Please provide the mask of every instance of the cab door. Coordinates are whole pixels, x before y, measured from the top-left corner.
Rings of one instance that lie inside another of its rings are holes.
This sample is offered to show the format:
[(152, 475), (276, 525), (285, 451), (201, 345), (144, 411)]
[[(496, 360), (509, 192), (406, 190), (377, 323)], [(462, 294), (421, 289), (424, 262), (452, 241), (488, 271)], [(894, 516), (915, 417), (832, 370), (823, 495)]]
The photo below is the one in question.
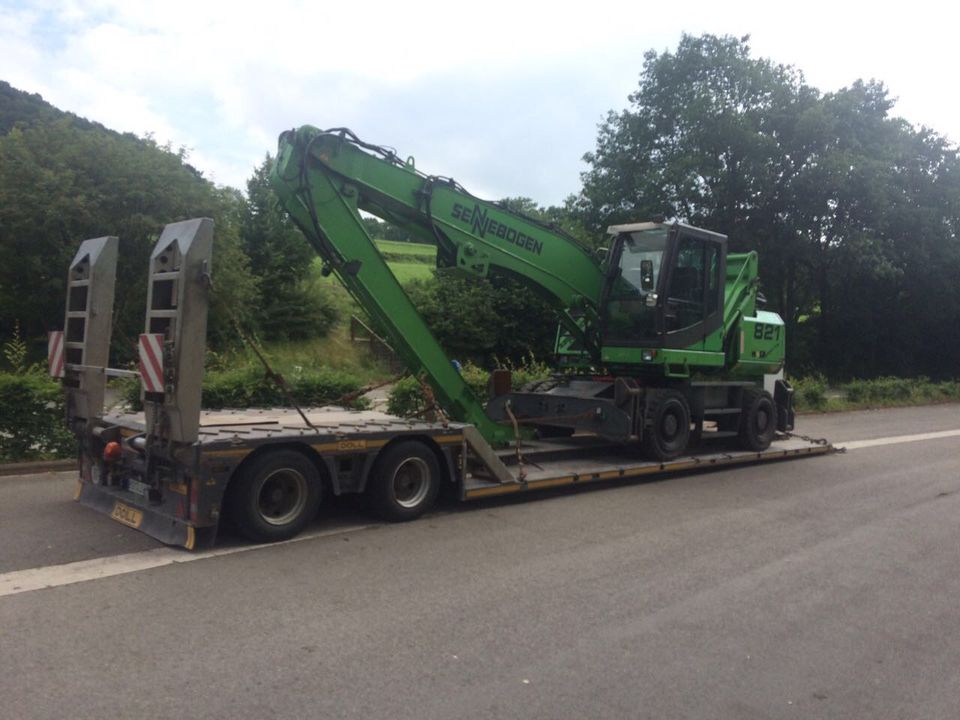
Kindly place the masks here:
[(664, 347), (676, 349), (705, 350), (705, 339), (723, 325), (723, 301), (725, 270), (725, 238), (713, 234), (701, 236), (683, 227), (675, 237), (671, 250), (665, 296), (662, 302), (662, 325), (664, 336)]

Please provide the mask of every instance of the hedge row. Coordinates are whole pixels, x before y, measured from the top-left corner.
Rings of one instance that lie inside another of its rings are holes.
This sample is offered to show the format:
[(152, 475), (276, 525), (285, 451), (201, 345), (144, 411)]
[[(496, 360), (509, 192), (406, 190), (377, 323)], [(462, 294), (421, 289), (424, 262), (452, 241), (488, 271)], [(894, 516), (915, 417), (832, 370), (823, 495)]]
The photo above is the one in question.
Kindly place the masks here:
[(0, 462), (13, 462), (71, 456), (75, 451), (75, 440), (66, 427), (64, 397), (59, 383), (37, 373), (0, 374)]
[[(268, 379), (264, 370), (254, 365), (236, 369), (206, 372), (202, 389), (202, 406), (207, 409), (286, 406), (290, 404), (287, 397), (274, 382)], [(338, 403), (357, 408), (365, 406), (365, 399), (346, 397), (360, 390), (362, 386), (358, 379), (347, 373), (321, 369), (317, 370), (306, 370), (293, 374), (285, 375), (284, 379), (296, 404), (303, 406), (317, 406)], [(124, 387), (123, 394), (126, 401), (132, 408), (141, 409), (139, 382), (129, 382)]]
[(822, 376), (812, 376), (807, 378), (791, 379), (795, 392), (796, 407), (800, 410), (842, 410), (903, 405), (913, 405), (960, 400), (960, 381), (935, 382), (925, 377), (911, 378), (884, 377), (868, 380), (854, 380), (834, 386), (836, 397), (827, 397), (828, 383)]

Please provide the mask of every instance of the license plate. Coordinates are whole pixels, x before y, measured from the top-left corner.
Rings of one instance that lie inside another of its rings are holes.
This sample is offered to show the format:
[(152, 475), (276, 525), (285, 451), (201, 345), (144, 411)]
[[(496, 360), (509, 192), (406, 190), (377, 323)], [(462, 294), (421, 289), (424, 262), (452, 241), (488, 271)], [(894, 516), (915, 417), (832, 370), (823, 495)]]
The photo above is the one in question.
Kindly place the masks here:
[(127, 489), (131, 492), (146, 497), (150, 486), (131, 477), (128, 481)]
[(142, 522), (143, 518), (143, 512), (139, 510), (130, 507), (120, 502), (115, 502), (111, 515), (112, 519), (133, 528), (138, 528)]

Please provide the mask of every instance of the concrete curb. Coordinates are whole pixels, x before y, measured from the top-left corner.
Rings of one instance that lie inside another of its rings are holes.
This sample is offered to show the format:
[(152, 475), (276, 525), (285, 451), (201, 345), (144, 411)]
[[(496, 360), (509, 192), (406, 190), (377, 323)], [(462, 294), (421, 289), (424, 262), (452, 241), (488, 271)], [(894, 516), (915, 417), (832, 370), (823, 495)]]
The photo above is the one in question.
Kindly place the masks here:
[(71, 470), (77, 468), (77, 463), (76, 459), (69, 459), (65, 460), (55, 460), (0, 464), (0, 477), (5, 476), (37, 474), (35, 473), (62, 471)]

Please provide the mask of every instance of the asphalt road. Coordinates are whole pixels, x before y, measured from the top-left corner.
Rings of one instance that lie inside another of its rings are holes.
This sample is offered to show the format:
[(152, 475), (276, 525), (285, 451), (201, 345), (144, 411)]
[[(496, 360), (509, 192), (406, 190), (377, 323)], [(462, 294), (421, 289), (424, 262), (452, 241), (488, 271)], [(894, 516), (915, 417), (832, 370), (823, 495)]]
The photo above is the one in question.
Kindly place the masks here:
[[(71, 502), (74, 483), (69, 473), (0, 478), (0, 715), (4, 718), (658, 718), (825, 718), (957, 720), (960, 712), (960, 436), (853, 447), (844, 454), (523, 498), (449, 507), (409, 525), (378, 526), (351, 504), (328, 511), (305, 540), (257, 549), (234, 542), (208, 558), (172, 550)], [(960, 405), (802, 418), (801, 431), (840, 443), (960, 429)], [(2, 594), (34, 569), (58, 581), (48, 588)], [(103, 578), (67, 584), (64, 565), (111, 569)]]

